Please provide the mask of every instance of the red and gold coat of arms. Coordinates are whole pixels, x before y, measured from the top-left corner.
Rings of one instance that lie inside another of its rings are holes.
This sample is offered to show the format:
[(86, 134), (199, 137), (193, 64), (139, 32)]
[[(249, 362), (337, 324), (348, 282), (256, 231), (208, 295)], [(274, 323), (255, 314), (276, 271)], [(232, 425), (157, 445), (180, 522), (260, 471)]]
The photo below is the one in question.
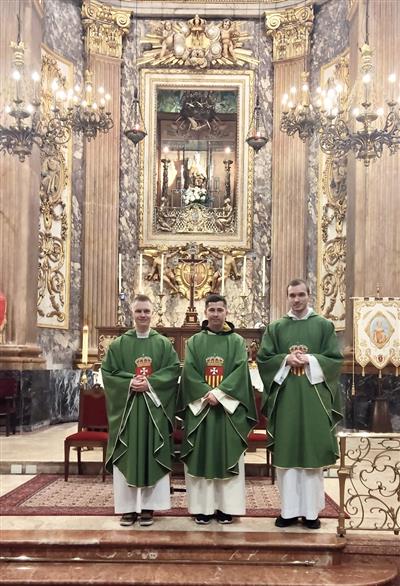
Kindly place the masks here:
[(141, 356), (135, 360), (135, 375), (138, 376), (142, 376), (149, 377), (152, 373), (152, 358), (148, 356)]
[(217, 388), (223, 379), (224, 371), (224, 358), (217, 356), (214, 356), (206, 358), (205, 377), (206, 382), (213, 388)]

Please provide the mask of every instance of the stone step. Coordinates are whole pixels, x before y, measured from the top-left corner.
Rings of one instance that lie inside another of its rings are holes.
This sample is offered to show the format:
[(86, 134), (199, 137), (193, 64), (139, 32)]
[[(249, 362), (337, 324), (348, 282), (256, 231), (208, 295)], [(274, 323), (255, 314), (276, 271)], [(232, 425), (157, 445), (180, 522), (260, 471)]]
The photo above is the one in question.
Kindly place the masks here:
[(203, 563), (200, 559), (196, 562), (161, 562), (157, 561), (135, 562), (114, 562), (110, 560), (99, 563), (90, 562), (32, 563), (21, 561), (0, 564), (1, 580), (2, 586), (48, 585), (61, 586), (89, 585), (102, 586), (122, 586), (126, 585), (145, 586), (149, 585), (166, 586), (203, 586), (212, 584), (218, 586), (334, 586), (375, 586), (389, 584), (395, 579), (398, 570), (389, 563), (353, 565), (348, 563), (327, 567), (319, 567), (255, 564), (249, 566), (248, 562), (240, 564), (227, 562), (219, 563)]
[(328, 566), (336, 562), (347, 541), (332, 534), (278, 533), (232, 531), (146, 531), (127, 528), (116, 531), (74, 531), (70, 530), (56, 531), (3, 531), (0, 542), (3, 559), (14, 560), (23, 555), (26, 561), (50, 561), (79, 560), (94, 562), (108, 559), (139, 562), (145, 560), (162, 562), (202, 560), (204, 562), (235, 562), (280, 564), (285, 563), (306, 563), (310, 565)]

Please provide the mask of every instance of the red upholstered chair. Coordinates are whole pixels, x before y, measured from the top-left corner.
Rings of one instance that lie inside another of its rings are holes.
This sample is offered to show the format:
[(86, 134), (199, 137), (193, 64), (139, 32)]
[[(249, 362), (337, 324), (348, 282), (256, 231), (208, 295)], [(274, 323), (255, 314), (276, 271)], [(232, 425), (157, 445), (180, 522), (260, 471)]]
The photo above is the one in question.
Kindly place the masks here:
[(107, 441), (108, 441), (108, 426), (105, 397), (103, 388), (97, 386), (87, 389), (81, 389), (80, 393), (79, 414), (78, 429), (77, 433), (72, 434), (67, 437), (64, 442), (64, 477), (66, 482), (68, 480), (69, 470), (69, 456), (71, 447), (77, 448), (78, 474), (82, 474), (81, 457), (81, 449), (85, 447), (88, 448), (101, 447), (103, 451), (103, 458), (102, 477), (104, 483), (106, 471), (105, 468)]
[(0, 378), (0, 417), (5, 418), (6, 436), (10, 435), (11, 430), (14, 435), (16, 432), (16, 397), (18, 388), (18, 384), (17, 380), (10, 378)]
[(275, 478), (274, 469), (272, 462), (271, 454), (266, 447), (266, 436), (267, 420), (261, 410), (261, 404), (262, 394), (255, 390), (255, 399), (258, 421), (254, 429), (248, 434), (248, 451), (255, 451), (256, 449), (265, 448), (266, 452), (266, 456), (267, 476), (271, 476), (272, 484), (274, 484)]

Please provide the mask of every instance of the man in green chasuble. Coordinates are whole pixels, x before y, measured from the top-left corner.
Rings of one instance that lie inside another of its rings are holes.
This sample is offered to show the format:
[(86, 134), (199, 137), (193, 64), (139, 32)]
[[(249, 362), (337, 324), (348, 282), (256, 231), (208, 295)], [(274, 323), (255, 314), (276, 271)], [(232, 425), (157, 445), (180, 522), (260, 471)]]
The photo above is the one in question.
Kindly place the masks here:
[(139, 518), (140, 525), (151, 525), (153, 521), (153, 510), (170, 509), (170, 474), (173, 448), (171, 437), (175, 412), (177, 385), (180, 369), (179, 359), (169, 340), (149, 327), (153, 310), (151, 300), (146, 295), (138, 295), (132, 305), (135, 329), (130, 330), (111, 343), (102, 366), (102, 373), (106, 396), (109, 427), (109, 437), (106, 468), (113, 474), (115, 512), (122, 514), (120, 524), (124, 526), (132, 525)]
[(290, 310), (287, 315), (269, 325), (266, 329), (258, 355), (258, 365), (266, 394), (264, 412), (268, 418), (267, 445), (272, 452), (281, 499), (281, 513), (274, 523), (279, 527), (286, 527), (297, 523), (300, 516), (305, 527), (316, 529), (320, 528), (319, 512), (325, 507), (325, 497), (323, 481), (323, 468), (334, 464), (338, 456), (338, 448), (334, 429), (341, 418), (340, 395), (338, 384), (342, 358), (333, 324), (309, 308), (309, 288), (303, 280), (295, 279), (288, 284), (287, 293)]
[(234, 332), (234, 325), (226, 321), (227, 311), (226, 298), (213, 294), (206, 299), (206, 320), (202, 325), (202, 331), (189, 339), (186, 350), (179, 399), (180, 409), (184, 414), (184, 426), (185, 434), (181, 451), (181, 458), (185, 465), (185, 476), (189, 511), (199, 524), (208, 524), (214, 516), (219, 523), (232, 523), (232, 515), (243, 515), (245, 511), (245, 492), (244, 453), (247, 447), (247, 435), (256, 422), (256, 414), (253, 392), (248, 369), (246, 348), (243, 338)]

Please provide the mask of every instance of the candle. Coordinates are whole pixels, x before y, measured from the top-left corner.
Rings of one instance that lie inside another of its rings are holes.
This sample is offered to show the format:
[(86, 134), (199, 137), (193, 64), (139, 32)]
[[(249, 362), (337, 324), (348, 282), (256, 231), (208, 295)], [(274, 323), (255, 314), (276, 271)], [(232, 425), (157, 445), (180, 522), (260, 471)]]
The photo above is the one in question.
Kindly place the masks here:
[(225, 255), (223, 255), (222, 258), (221, 278), (221, 295), (224, 295), (225, 289)]
[(161, 254), (161, 259), (160, 278), (160, 294), (163, 294), (163, 285), (164, 267), (164, 254)]
[(144, 254), (140, 253), (139, 260), (139, 293), (143, 293), (143, 255)]
[(87, 365), (88, 361), (88, 344), (89, 330), (88, 325), (83, 326), (82, 341), (82, 363), (86, 365)]
[(122, 256), (120, 252), (118, 255), (118, 293), (121, 294), (122, 290)]
[(266, 293), (266, 259), (265, 254), (262, 258), (262, 296), (264, 297)]
[(242, 286), (242, 295), (245, 295), (246, 283), (246, 272), (247, 258), (245, 255), (243, 258), (242, 279), (243, 277)]

